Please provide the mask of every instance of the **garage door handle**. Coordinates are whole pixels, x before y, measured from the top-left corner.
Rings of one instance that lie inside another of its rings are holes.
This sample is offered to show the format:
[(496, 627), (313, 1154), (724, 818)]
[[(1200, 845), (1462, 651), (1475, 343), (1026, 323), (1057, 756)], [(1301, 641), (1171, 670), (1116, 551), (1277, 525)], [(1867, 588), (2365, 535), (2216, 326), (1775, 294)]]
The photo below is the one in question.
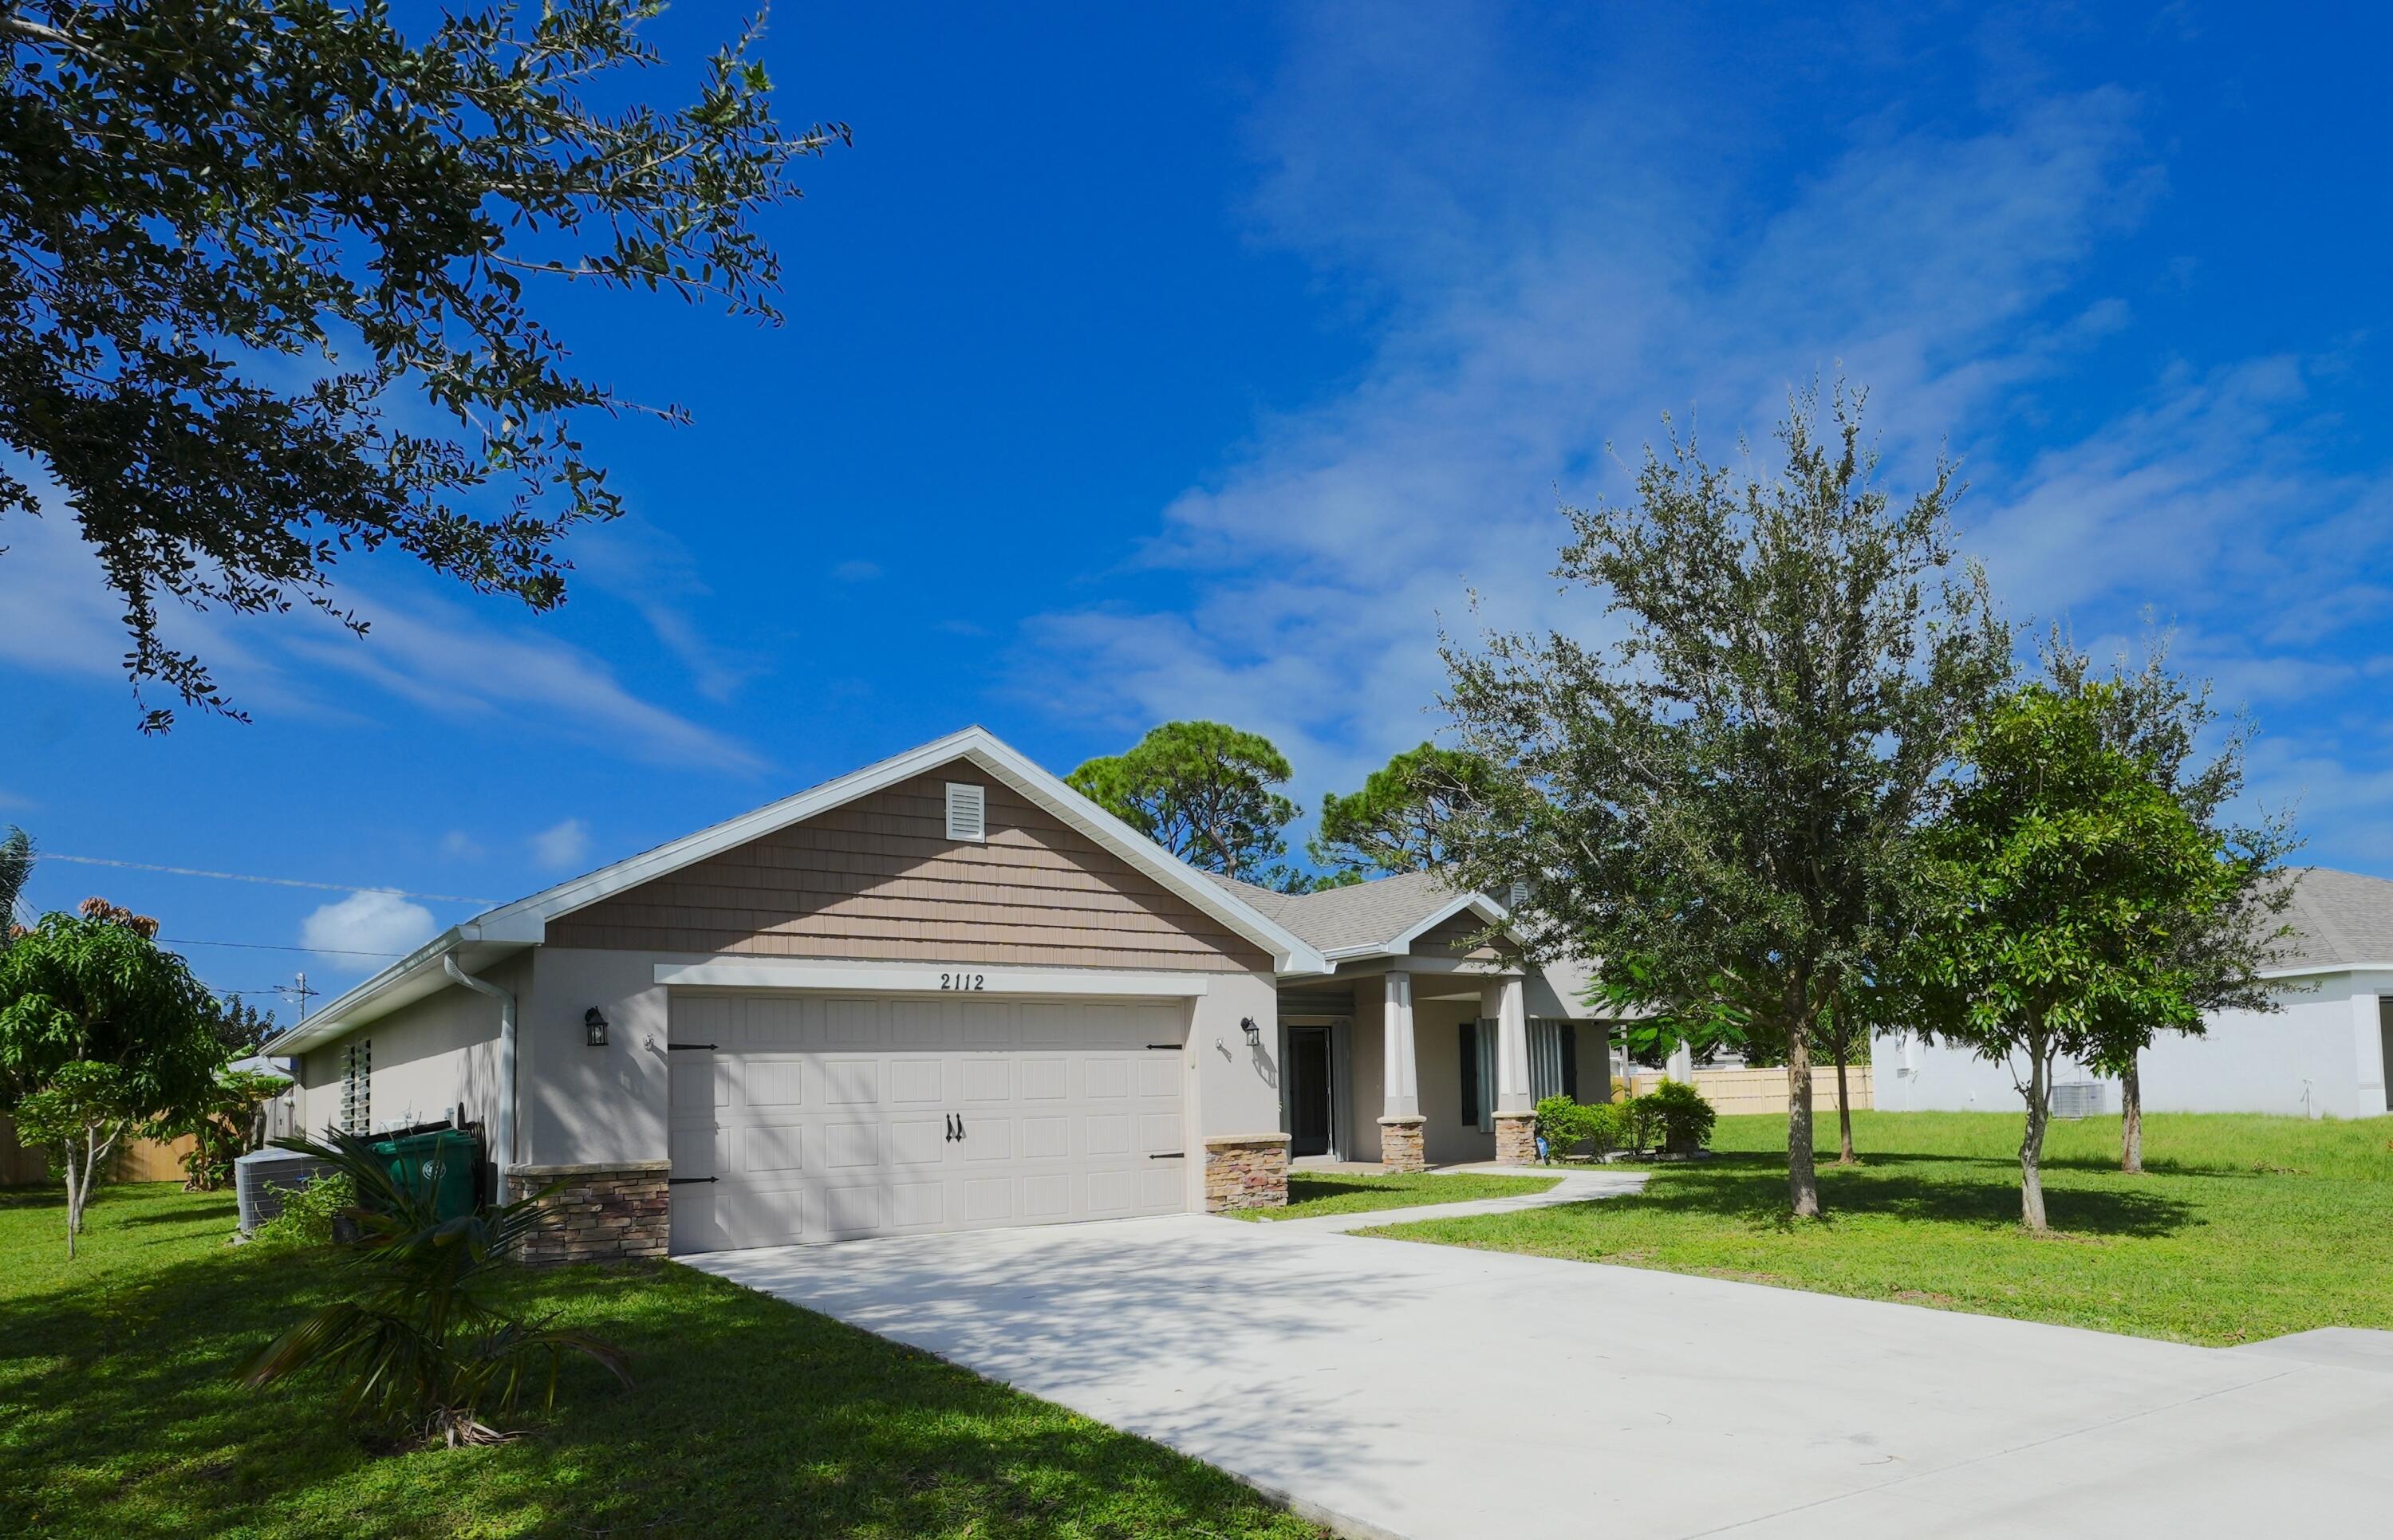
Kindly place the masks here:
[(668, 1185), (700, 1183), (713, 1183), (719, 1181), (719, 1177), (713, 1176), (704, 1177), (669, 1177)]
[(1148, 1159), (1184, 1159), (1184, 1152), (1169, 1152), (1167, 1153), (1154, 1153), (1149, 1155)]

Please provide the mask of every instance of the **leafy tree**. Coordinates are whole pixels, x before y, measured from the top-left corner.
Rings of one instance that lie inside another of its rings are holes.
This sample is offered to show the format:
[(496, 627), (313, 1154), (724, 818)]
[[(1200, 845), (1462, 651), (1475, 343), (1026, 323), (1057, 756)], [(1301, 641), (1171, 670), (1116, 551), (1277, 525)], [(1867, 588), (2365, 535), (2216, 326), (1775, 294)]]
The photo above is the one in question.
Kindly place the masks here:
[(1350, 795), (1325, 794), (1321, 803), (1318, 832), (1308, 850), (1315, 864), (1342, 872), (1411, 872), (1437, 868), (1447, 861), (1444, 832), (1456, 809), (1490, 792), (1489, 768), (1476, 756), (1426, 743), (1394, 755), (1385, 766), (1369, 774), (1360, 790)]
[(34, 863), (32, 842), (23, 829), (11, 825), (5, 838), (0, 838), (0, 950), (5, 950), (20, 928), (16, 920), (17, 907)]
[[(2252, 823), (2235, 822), (2229, 811), (2244, 791), (2246, 753), (2256, 730), (2247, 718), (2231, 723), (2215, 754), (2203, 761), (2199, 754), (2202, 737), (2218, 720), (2209, 682), (2190, 683), (2167, 666), (2169, 635), (2156, 629), (2148, 635), (2142, 665), (2130, 673), (2124, 659), (2113, 660), (2100, 718), (2106, 744), (2144, 763), (2153, 779), (2217, 845), (2235, 855), (2239, 884), (2223, 903), (2176, 916), (2169, 928), (2190, 997), (2204, 1012), (2230, 1009), (2267, 1013), (2283, 1009), (2279, 995), (2259, 972), (2282, 960), (2284, 941), (2291, 933), (2282, 917), (2295, 894), (2284, 862), (2302, 843), (2286, 814), (2264, 814)], [(2139, 1045), (2133, 1046), (2120, 1062), (2099, 1066), (2120, 1077), (2122, 1091), (2122, 1170), (2142, 1171)], [(2095, 677), (2092, 662), (2056, 628), (2044, 647), (2046, 672), (2055, 690), (2081, 693)]]
[[(442, 16), (411, 42), (381, 4), (345, 8), (313, 0), (19, 0), (0, 11), (10, 63), (0, 137), (0, 440), (57, 485), (124, 607), (132, 685), (163, 684), (188, 704), (232, 711), (202, 659), (163, 638), (162, 605), (260, 614), (307, 604), (364, 633), (332, 590), (336, 559), (388, 544), (474, 589), (548, 609), (563, 600), (562, 532), (621, 513), (620, 499), (578, 437), (586, 412), (687, 414), (633, 402), (571, 371), (567, 345), (536, 314), (535, 290), (568, 285), (670, 293), (775, 323), (779, 263), (751, 220), (789, 195), (791, 162), (847, 137), (843, 124), (784, 133), (749, 27), (712, 58), (688, 106), (623, 105), (621, 77), (661, 62), (641, 33), (662, 0), (568, 0), (526, 10), (512, 0)], [(36, 480), (0, 474), (0, 509), (44, 515)], [(173, 712), (153, 709), (143, 725), (163, 731)]]
[(266, 1129), (266, 1108), (290, 1086), (288, 1078), (275, 1074), (227, 1068), (218, 1072), (213, 1089), (189, 1118), (163, 1127), (166, 1137), (191, 1136), (195, 1147), (182, 1157), (189, 1191), (216, 1192), (231, 1179), (237, 1158), (263, 1147)]
[(2020, 1152), (2022, 1222), (2034, 1231), (2048, 1227), (2039, 1166), (2057, 1058), (2114, 1065), (2161, 1030), (2201, 1031), (2200, 977), (2183, 956), (2177, 927), (2188, 920), (2205, 926), (2243, 887), (2243, 862), (2158, 785), (2150, 760), (2111, 747), (2105, 720), (2119, 708), (2117, 685), (2090, 685), (2071, 695), (2033, 684), (2002, 704), (1971, 743), (1969, 780), (1922, 840), (1935, 865), (1941, 903), (1914, 946), (1925, 999), (1942, 1003), (1928, 1019), (1933, 1030), (1989, 1059), (2007, 1062), (2027, 1109)]
[(1789, 1194), (1797, 1216), (1818, 1214), (1810, 1076), (1818, 1024), (1901, 931), (1916, 879), (1913, 829), (1946, 795), (1955, 749), (2009, 672), (2009, 639), (1975, 568), (1953, 572), (1951, 465), (1899, 509), (1875, 482), (1876, 456), (1862, 441), (1862, 398), (1837, 388), (1824, 437), (1816, 389), (1798, 394), (1779, 432), (1785, 469), (1767, 483), (1704, 462), (1692, 437), (1646, 454), (1632, 503), (1566, 511), (1574, 531), (1556, 575), (1602, 594), (1618, 640), (1490, 633), (1476, 651), (1447, 640), (1448, 705), (1466, 749), (1493, 766), (1496, 792), (1450, 822), (1445, 836), (1458, 885), (1484, 890), (1526, 870), (1539, 873), (1523, 927), (1542, 949), (1634, 961), (1634, 974), (1608, 968), (1607, 985), (1664, 1013), (1744, 1015), (1753, 1032), (1785, 1046), (1789, 1090)]
[(21, 1135), (54, 1149), (66, 1173), (69, 1257), (72, 1256), (95, 1180), (126, 1133), (154, 1119), (175, 1121), (191, 1117), (213, 1092), (222, 1055), (216, 1035), (217, 1004), (177, 955), (156, 946), (153, 929), (126, 921), (136, 919), (95, 898), (79, 917), (51, 912), (0, 955), (0, 1112), (16, 1117)]
[(416, 1190), (401, 1183), (365, 1137), (330, 1130), (322, 1141), (300, 1137), (276, 1142), (325, 1162), (356, 1196), (347, 1213), (361, 1235), (349, 1259), (364, 1279), (359, 1297), (326, 1305), (280, 1336), (242, 1371), (242, 1382), (255, 1389), (320, 1366), (342, 1375), (340, 1402), (349, 1414), (448, 1445), (493, 1443), (512, 1437), (486, 1424), (482, 1415), (515, 1408), (534, 1374), (545, 1368), (547, 1401), (553, 1403), (558, 1369), (568, 1353), (589, 1358), (630, 1386), (628, 1362), (621, 1351), (582, 1332), (506, 1315), (493, 1294), (525, 1239), (554, 1218), (540, 1207), (551, 1191), (448, 1220), (438, 1216), (430, 1182)]
[(1180, 858), (1205, 869), (1249, 881), (1268, 874), (1262, 868), (1286, 853), (1285, 828), (1300, 812), (1296, 804), (1274, 789), (1288, 782), (1292, 773), (1285, 757), (1266, 738), (1211, 721), (1186, 721), (1160, 724), (1123, 754), (1088, 760), (1066, 777), (1068, 784)]

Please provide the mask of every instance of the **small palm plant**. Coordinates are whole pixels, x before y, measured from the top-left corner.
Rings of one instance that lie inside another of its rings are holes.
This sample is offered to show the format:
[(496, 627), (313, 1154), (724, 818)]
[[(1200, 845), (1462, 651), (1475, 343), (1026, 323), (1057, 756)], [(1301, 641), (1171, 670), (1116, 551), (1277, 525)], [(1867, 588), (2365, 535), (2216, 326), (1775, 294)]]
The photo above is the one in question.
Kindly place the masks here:
[(320, 1141), (296, 1136), (275, 1143), (321, 1160), (353, 1181), (358, 1202), (347, 1213), (360, 1232), (348, 1255), (367, 1282), (358, 1297), (325, 1306), (284, 1333), (240, 1374), (243, 1383), (255, 1389), (320, 1365), (344, 1375), (339, 1399), (348, 1413), (448, 1445), (503, 1442), (511, 1438), (481, 1419), (517, 1407), (528, 1385), (545, 1371), (544, 1404), (553, 1404), (558, 1368), (569, 1352), (601, 1364), (627, 1387), (632, 1383), (624, 1353), (585, 1333), (508, 1317), (488, 1298), (500, 1269), (542, 1222), (541, 1194), (445, 1220), (438, 1218), (431, 1191), (411, 1191), (364, 1137), (329, 1129)]

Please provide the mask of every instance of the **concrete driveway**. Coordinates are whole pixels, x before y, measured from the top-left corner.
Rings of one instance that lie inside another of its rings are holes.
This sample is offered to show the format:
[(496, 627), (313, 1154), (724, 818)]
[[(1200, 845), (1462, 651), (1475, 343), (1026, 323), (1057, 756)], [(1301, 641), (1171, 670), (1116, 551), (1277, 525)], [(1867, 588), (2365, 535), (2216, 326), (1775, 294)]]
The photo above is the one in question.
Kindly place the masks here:
[(828, 1313), (1220, 1466), (1349, 1534), (1456, 1540), (1510, 1536), (2099, 1537), (2380, 1533), (2393, 1521), (2393, 1374), (2372, 1372), (2347, 1338), (2233, 1352), (1658, 1272), (1353, 1236), (1305, 1224), (1262, 1225), (1186, 1217), (687, 1257), (689, 1264)]

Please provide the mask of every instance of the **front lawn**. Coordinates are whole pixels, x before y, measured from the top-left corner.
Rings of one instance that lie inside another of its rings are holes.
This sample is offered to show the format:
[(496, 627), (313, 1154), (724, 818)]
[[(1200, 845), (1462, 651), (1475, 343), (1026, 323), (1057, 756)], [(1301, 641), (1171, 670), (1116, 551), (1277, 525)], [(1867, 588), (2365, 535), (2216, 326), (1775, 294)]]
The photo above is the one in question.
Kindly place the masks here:
[(1448, 1174), (1418, 1172), (1378, 1175), (1357, 1173), (1290, 1171), (1288, 1206), (1281, 1208), (1253, 1208), (1233, 1211), (1233, 1218), (1266, 1221), (1414, 1206), (1535, 1194), (1550, 1190), (1561, 1180), (1557, 1177), (1514, 1177), (1469, 1172)]
[(93, 1207), (78, 1261), (63, 1260), (61, 1200), (55, 1192), (0, 1192), (0, 1534), (96, 1536), (1317, 1536), (1320, 1531), (1280, 1511), (1217, 1470), (913, 1351), (680, 1266), (560, 1270), (525, 1277), (524, 1300), (629, 1349), (638, 1388), (625, 1392), (593, 1364), (569, 1367), (556, 1415), (501, 1419), (530, 1436), (497, 1448), (382, 1455), (335, 1417), (321, 1382), (253, 1394), (228, 1377), (279, 1329), (324, 1297), (335, 1272), (325, 1259), (227, 1247), (233, 1200), (154, 1185), (106, 1189)]
[(1783, 1116), (1721, 1117), (1715, 1161), (1657, 1168), (1644, 1194), (1480, 1218), (1420, 1221), (1372, 1232), (1410, 1239), (1660, 1269), (2223, 1346), (2333, 1325), (2393, 1329), (2393, 1121), (2321, 1122), (2244, 1116), (2154, 1115), (2146, 1118), (2146, 1176), (2117, 1171), (2118, 1118), (2055, 1124), (2044, 1160), (2052, 1233), (2038, 1238), (2019, 1227), (2016, 1114), (1857, 1114), (1858, 1169), (1834, 1168), (1835, 1119), (1822, 1116), (1824, 1223), (1794, 1223), (1786, 1216)]

